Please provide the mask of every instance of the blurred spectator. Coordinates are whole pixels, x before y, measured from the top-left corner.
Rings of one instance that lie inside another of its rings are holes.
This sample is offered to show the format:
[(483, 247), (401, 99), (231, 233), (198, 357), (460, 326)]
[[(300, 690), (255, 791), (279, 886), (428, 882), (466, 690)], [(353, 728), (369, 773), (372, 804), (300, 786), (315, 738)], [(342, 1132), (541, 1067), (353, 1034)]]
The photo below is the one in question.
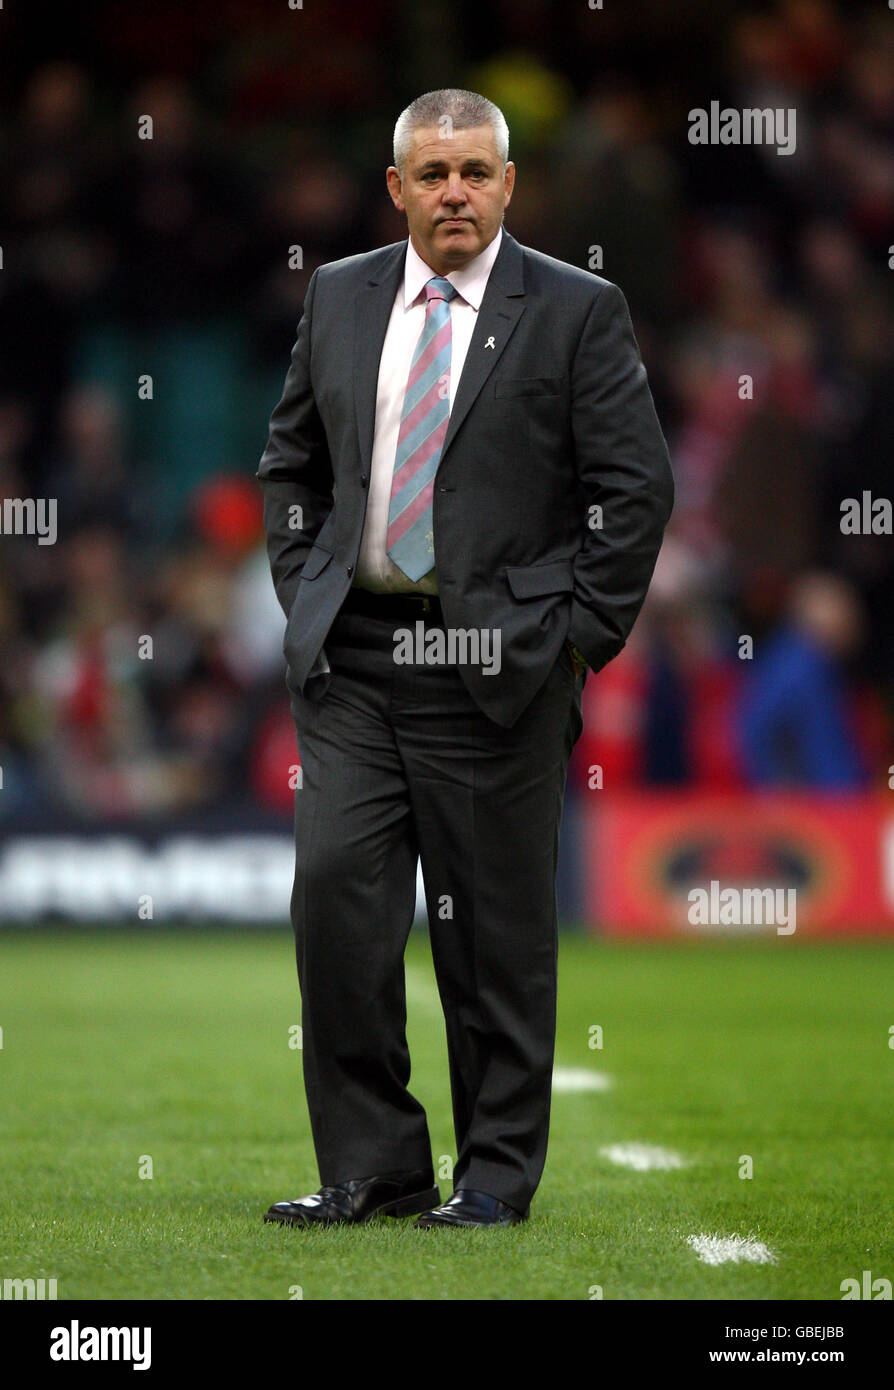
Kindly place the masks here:
[(784, 623), (759, 649), (746, 678), (740, 706), (740, 737), (749, 783), (756, 787), (801, 787), (819, 790), (851, 790), (867, 785), (869, 780), (858, 753), (853, 715), (848, 706), (844, 664), (863, 636), (862, 617), (856, 596), (846, 583), (828, 574), (811, 573), (801, 576), (793, 585)]

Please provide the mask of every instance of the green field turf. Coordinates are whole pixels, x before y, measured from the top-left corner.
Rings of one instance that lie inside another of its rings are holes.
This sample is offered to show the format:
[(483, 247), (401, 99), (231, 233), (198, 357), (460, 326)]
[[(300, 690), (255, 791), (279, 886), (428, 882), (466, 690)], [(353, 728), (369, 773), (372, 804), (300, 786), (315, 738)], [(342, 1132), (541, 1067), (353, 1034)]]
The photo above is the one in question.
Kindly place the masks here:
[[(557, 1066), (606, 1072), (614, 1084), (607, 1092), (556, 1093), (547, 1170), (526, 1225), (503, 1230), (415, 1231), (410, 1221), (304, 1233), (261, 1224), (266, 1205), (318, 1186), (297, 1053), (288, 1047), (289, 1027), (300, 1020), (289, 933), (107, 933), (75, 930), (0, 935), (0, 1163), (0, 1277), (56, 1277), (59, 1298), (288, 1299), (298, 1285), (305, 1299), (587, 1299), (594, 1285), (609, 1299), (839, 1299), (841, 1281), (864, 1271), (894, 1280), (892, 1193), (894, 1109), (894, 951), (884, 944), (811, 944), (788, 940), (650, 946), (596, 944), (571, 934), (562, 938)], [(428, 1109), (435, 1157), (453, 1153), (443, 1032), (426, 939), (415, 934), (407, 957), (413, 1089)], [(695, 1233), (754, 1236), (778, 1254), (777, 1264), (707, 1266), (685, 1243)], [(631, 1142), (664, 1146), (689, 1160), (679, 1171), (630, 1171), (600, 1157), (601, 1146)], [(593, 1024), (605, 1030), (602, 1051), (587, 1046)], [(739, 1178), (740, 1156), (753, 1158), (754, 1178)], [(152, 1180), (137, 1176), (142, 1155), (152, 1158)]]

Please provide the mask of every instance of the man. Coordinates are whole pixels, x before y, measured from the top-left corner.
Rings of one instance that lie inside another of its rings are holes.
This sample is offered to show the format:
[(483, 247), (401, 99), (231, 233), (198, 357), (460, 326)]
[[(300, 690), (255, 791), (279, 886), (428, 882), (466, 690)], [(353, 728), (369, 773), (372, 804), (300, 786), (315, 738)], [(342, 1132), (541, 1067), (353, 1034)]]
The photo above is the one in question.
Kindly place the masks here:
[[(361, 1222), (375, 1215), (418, 1216), (416, 1226), (501, 1225), (525, 1219), (546, 1155), (555, 1031), (557, 933), (555, 883), (558, 834), (567, 760), (581, 729), (580, 698), (587, 666), (596, 673), (622, 649), (643, 601), (673, 502), (672, 473), (623, 296), (615, 285), (519, 245), (501, 226), (516, 180), (503, 115), (480, 95), (449, 88), (419, 97), (398, 119), (387, 190), (408, 224), (409, 240), (318, 268), (310, 281), (284, 390), (259, 469), (272, 574), (287, 621), (283, 650), (304, 780), (295, 797), (296, 870), (291, 909), (302, 998), (305, 1085), (322, 1186), (318, 1194), (274, 1204), (264, 1219), (297, 1226)], [(410, 1092), (403, 957), (413, 915), (417, 856), (421, 858), (436, 976), (445, 1017), (457, 1152), (453, 1195), (440, 1206), (424, 1110)]]

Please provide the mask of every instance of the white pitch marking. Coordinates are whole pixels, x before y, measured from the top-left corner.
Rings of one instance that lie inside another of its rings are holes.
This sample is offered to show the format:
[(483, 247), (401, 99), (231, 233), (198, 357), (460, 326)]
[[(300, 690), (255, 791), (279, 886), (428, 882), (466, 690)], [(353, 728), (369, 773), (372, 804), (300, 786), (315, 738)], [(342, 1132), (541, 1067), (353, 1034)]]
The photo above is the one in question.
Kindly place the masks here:
[(778, 1261), (775, 1253), (765, 1244), (750, 1237), (743, 1237), (736, 1234), (729, 1236), (701, 1234), (687, 1236), (687, 1244), (692, 1247), (699, 1259), (710, 1265), (717, 1265), (730, 1262), (735, 1263), (747, 1262), (759, 1264), (774, 1264)]
[(679, 1169), (686, 1166), (686, 1161), (677, 1153), (655, 1146), (636, 1143), (606, 1145), (599, 1150), (600, 1154), (613, 1163), (639, 1171), (659, 1170), (664, 1171)]
[(608, 1074), (583, 1068), (571, 1068), (555, 1067), (553, 1073), (553, 1092), (581, 1092), (586, 1091), (603, 1092), (612, 1088), (613, 1080)]

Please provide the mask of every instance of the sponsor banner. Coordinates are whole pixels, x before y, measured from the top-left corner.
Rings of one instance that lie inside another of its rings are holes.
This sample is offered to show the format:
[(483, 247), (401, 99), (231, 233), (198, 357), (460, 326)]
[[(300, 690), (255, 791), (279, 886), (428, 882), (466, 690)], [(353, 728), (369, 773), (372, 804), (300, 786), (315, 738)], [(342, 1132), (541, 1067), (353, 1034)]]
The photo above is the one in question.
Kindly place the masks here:
[(627, 793), (609, 796), (595, 793), (585, 820), (585, 918), (608, 935), (677, 936), (894, 934), (894, 807), (879, 796), (830, 796), (662, 794)]
[(280, 921), (287, 918), (294, 868), (294, 841), (286, 834), (220, 834), (173, 833), (150, 844), (135, 834), (121, 834), (17, 835), (0, 840), (0, 924), (58, 919), (89, 922), (177, 923), (192, 920), (256, 923)]
[[(0, 926), (55, 921), (141, 925), (200, 923), (244, 926), (288, 923), (295, 862), (295, 839), (280, 819), (235, 817), (230, 822), (182, 824), (166, 832), (139, 827), (101, 826), (51, 829), (37, 823), (26, 829), (0, 829)], [(416, 920), (424, 920), (425, 910), (421, 873), (417, 871)]]

